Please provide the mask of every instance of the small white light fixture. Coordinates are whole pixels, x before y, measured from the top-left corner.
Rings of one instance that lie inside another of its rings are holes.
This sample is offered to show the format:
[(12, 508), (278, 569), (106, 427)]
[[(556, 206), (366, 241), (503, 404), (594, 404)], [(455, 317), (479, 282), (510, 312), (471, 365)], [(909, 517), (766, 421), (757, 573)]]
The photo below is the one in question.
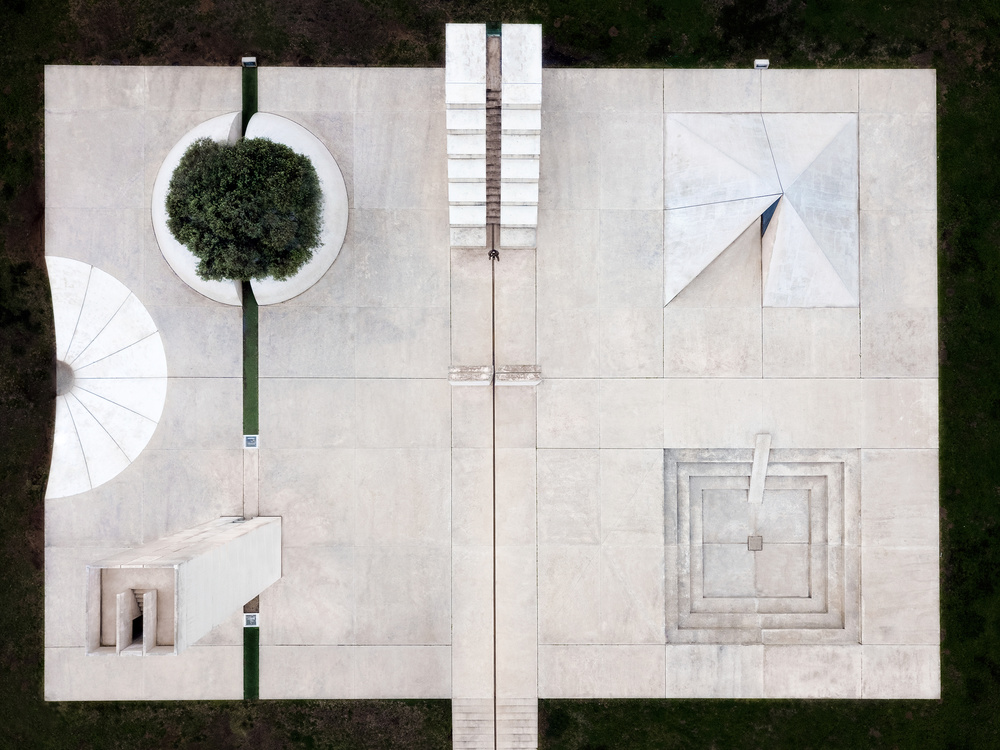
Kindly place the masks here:
[(254, 449), (259, 447), (259, 435), (244, 435), (244, 448), (249, 449)]
[(244, 628), (259, 628), (260, 626), (259, 613), (244, 613)]
[(257, 67), (256, 57), (241, 57), (242, 67), (252, 68)]
[(764, 70), (769, 68), (769, 59), (755, 59), (754, 64), (754, 68), (758, 70)]

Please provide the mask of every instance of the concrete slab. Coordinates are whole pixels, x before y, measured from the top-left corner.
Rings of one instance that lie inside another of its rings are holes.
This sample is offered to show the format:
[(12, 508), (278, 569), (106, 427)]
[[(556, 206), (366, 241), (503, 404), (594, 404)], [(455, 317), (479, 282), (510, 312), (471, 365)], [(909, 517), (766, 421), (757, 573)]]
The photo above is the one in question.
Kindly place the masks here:
[[(237, 378), (172, 378), (166, 392), (166, 398), (159, 422), (162, 426), (157, 429), (149, 443), (149, 448), (157, 450), (176, 449), (223, 449), (238, 446), (242, 432), (242, 380)], [(114, 395), (121, 400), (120, 390)], [(201, 419), (191, 419), (196, 413)]]
[(261, 448), (259, 474), (260, 500), (259, 513), (264, 516), (282, 515), (282, 543), (287, 546), (350, 546), (354, 542), (356, 484), (354, 464), (354, 451), (350, 449), (308, 449), (280, 450)]
[(692, 308), (668, 306), (663, 310), (664, 352), (663, 372), (666, 377), (759, 377), (762, 371), (761, 308)]
[(663, 73), (663, 104), (665, 112), (704, 112), (713, 113), (760, 112), (761, 72), (752, 69), (729, 70), (667, 69)]
[(546, 111), (607, 112), (641, 112), (654, 113), (663, 111), (663, 71), (658, 70), (594, 69), (544, 69), (542, 77), (545, 94), (543, 105), (543, 116)]
[(319, 448), (352, 447), (356, 445), (358, 419), (356, 413), (356, 382), (351, 379), (261, 378), (259, 385), (260, 423), (261, 433), (267, 435), (267, 446), (275, 448)]
[(595, 209), (600, 205), (601, 163), (597, 146), (600, 142), (600, 121), (596, 118), (582, 118), (576, 113), (543, 108), (542, 117), (541, 151), (545, 156), (540, 163), (539, 196), (539, 208), (544, 209)]
[(861, 319), (862, 375), (867, 378), (882, 377), (937, 378), (938, 371), (937, 307), (917, 308), (869, 309), (863, 310)]
[(868, 448), (901, 448), (934, 449), (938, 444), (938, 380), (886, 379), (869, 379), (863, 381), (862, 393), (864, 402), (862, 445)]
[(864, 645), (862, 649), (863, 676), (862, 681), (862, 698), (881, 699), (941, 699), (940, 655), (938, 646), (874, 646)]
[(542, 450), (537, 451), (537, 488), (538, 538), (539, 544), (594, 544), (600, 540), (599, 514), (599, 451), (583, 449)]
[(867, 644), (923, 644), (936, 645), (940, 643), (938, 550), (936, 546), (906, 547), (875, 547), (867, 546), (862, 548), (862, 643)]
[(862, 650), (860, 645), (850, 646), (765, 646), (763, 662), (764, 698), (861, 698), (862, 662)]
[(617, 113), (601, 116), (600, 124), (601, 162), (601, 178), (600, 204), (602, 209), (660, 209), (663, 204), (663, 183), (660, 165), (663, 161), (663, 115), (659, 113), (648, 114), (632, 113), (625, 115)]
[(603, 214), (597, 211), (543, 210), (539, 212), (538, 242), (536, 271), (538, 309), (544, 310), (597, 308), (599, 290), (600, 224)]
[(163, 339), (163, 346), (167, 354), (168, 369), (172, 377), (209, 377), (242, 378), (242, 311), (237, 307), (217, 305), (210, 308), (194, 307), (150, 307), (149, 311)]
[(754, 436), (771, 423), (763, 418), (764, 381), (753, 379), (671, 379), (665, 380), (665, 412), (664, 445), (668, 447), (741, 448), (753, 444)]
[(766, 112), (858, 112), (858, 70), (785, 70), (777, 69), (761, 71), (761, 110)]
[(860, 216), (861, 282), (861, 302), (865, 309), (934, 308), (937, 304), (937, 217), (935, 211), (905, 212), (861, 211)]
[(860, 314), (857, 308), (763, 308), (763, 371), (765, 377), (835, 377), (860, 378)]
[(539, 647), (539, 698), (594, 698), (612, 695), (617, 698), (658, 698), (664, 696), (664, 647), (633, 645), (593, 646), (548, 645)]
[(145, 68), (136, 66), (84, 66), (46, 65), (44, 72), (45, 113), (67, 112), (72, 113), (80, 111), (138, 109), (144, 105), (145, 87)]
[(260, 647), (260, 685), (259, 694), (262, 699), (348, 699), (355, 697), (354, 678), (357, 649), (350, 646), (287, 645), (269, 646)]
[(537, 333), (538, 363), (547, 378), (594, 378), (601, 374), (600, 357), (602, 312), (592, 309), (542, 310), (537, 312)]
[(938, 452), (934, 450), (863, 450), (861, 454), (862, 469), (861, 540), (865, 547), (931, 547), (939, 544), (939, 485)]
[(660, 447), (663, 443), (663, 394), (664, 390), (662, 381), (655, 379), (605, 379), (600, 380), (600, 448), (649, 448)]
[(425, 699), (446, 699), (452, 696), (450, 648), (443, 646), (420, 645), (416, 646), (378, 646), (360, 647), (356, 648), (355, 673), (355, 697), (383, 699), (414, 698)]
[(666, 698), (763, 698), (763, 646), (710, 645), (692, 644), (668, 644), (665, 650), (666, 666)]
[(932, 69), (916, 70), (859, 70), (859, 107), (861, 112), (870, 112), (912, 114), (934, 113), (936, 108), (936, 71)]
[(598, 257), (599, 295), (601, 308), (652, 307), (662, 304), (663, 296), (662, 276), (663, 258), (663, 212), (659, 210), (645, 211), (601, 210), (600, 215), (600, 227)]
[(443, 378), (447, 374), (450, 356), (449, 308), (412, 307), (408, 308), (362, 308), (358, 311), (355, 356), (355, 372), (357, 377), (424, 378)]
[[(325, 377), (348, 378), (354, 376), (357, 311), (349, 308), (271, 305), (258, 309), (259, 372), (261, 377)], [(301, 340), (310, 340), (310, 346), (301, 346)]]
[(537, 440), (539, 448), (600, 448), (600, 380), (570, 379), (563, 380), (546, 378), (537, 388)]
[(861, 113), (859, 117), (859, 136), (860, 210), (934, 211), (937, 204), (936, 118), (933, 113), (909, 115), (870, 113)]
[(634, 546), (655, 547), (663, 545), (664, 488), (663, 483), (663, 452), (659, 450), (606, 450), (600, 450), (600, 495), (601, 539), (603, 543), (623, 547)]
[(661, 377), (663, 373), (663, 312), (658, 304), (656, 307), (629, 308), (602, 308), (600, 315), (600, 373), (602, 377), (623, 378), (648, 377)]
[(763, 420), (773, 436), (773, 447), (858, 448), (861, 444), (861, 380), (813, 379), (764, 379), (763, 384)]

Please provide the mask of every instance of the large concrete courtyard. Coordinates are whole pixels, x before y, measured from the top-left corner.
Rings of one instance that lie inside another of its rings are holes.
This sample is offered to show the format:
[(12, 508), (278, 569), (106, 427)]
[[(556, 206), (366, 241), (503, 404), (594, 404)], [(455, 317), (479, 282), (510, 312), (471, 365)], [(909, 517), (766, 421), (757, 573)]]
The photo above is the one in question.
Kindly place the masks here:
[[(349, 224), (339, 258), (316, 285), (287, 302), (260, 307), (260, 466), (247, 487), (242, 444), (241, 311), (200, 296), (172, 274), (157, 245), (149, 213), (153, 180), (171, 146), (199, 122), (240, 109), (240, 71), (235, 68), (47, 67), (45, 71), (46, 255), (80, 260), (119, 280), (145, 306), (162, 340), (168, 370), (164, 409), (146, 448), (111, 480), (85, 492), (46, 500), (45, 692), (48, 700), (243, 698), (242, 614), (177, 656), (143, 660), (85, 653), (86, 564), (221, 516), (281, 516), (283, 577), (260, 596), (260, 698), (449, 698), (471, 736), (495, 720), (530, 732), (538, 698), (935, 698), (940, 696), (939, 621), (935, 77), (933, 71), (834, 70), (543, 70), (536, 247), (500, 248), (500, 261), (451, 242), (445, 69), (260, 68), (258, 108), (304, 125), (331, 151), (348, 185)], [(454, 386), (454, 372), (493, 364), (540, 370), (536, 385)], [(746, 171), (747, 192), (728, 192), (721, 175), (732, 161)], [(793, 191), (783, 174), (811, 176), (812, 193)], [(759, 217), (780, 195), (766, 232)], [(771, 437), (759, 472), (759, 434)]]

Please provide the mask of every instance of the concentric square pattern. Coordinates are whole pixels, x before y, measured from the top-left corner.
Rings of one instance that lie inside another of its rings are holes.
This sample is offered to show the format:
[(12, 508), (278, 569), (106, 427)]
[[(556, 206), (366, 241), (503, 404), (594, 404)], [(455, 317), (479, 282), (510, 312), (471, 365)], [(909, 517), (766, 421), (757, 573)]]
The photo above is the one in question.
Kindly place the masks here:
[(752, 450), (666, 450), (665, 454), (666, 546), (676, 545), (676, 555), (668, 555), (666, 613), (668, 641), (695, 643), (859, 643), (860, 550), (857, 544), (860, 517), (857, 450), (772, 450), (761, 505), (749, 503)]

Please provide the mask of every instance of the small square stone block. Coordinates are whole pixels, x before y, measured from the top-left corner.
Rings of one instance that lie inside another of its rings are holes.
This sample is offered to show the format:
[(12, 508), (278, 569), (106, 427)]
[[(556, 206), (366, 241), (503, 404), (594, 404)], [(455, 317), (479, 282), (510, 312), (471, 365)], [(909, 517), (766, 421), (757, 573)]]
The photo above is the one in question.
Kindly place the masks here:
[(763, 542), (762, 536), (758, 535), (749, 535), (748, 538), (748, 550), (756, 552), (762, 550)]

